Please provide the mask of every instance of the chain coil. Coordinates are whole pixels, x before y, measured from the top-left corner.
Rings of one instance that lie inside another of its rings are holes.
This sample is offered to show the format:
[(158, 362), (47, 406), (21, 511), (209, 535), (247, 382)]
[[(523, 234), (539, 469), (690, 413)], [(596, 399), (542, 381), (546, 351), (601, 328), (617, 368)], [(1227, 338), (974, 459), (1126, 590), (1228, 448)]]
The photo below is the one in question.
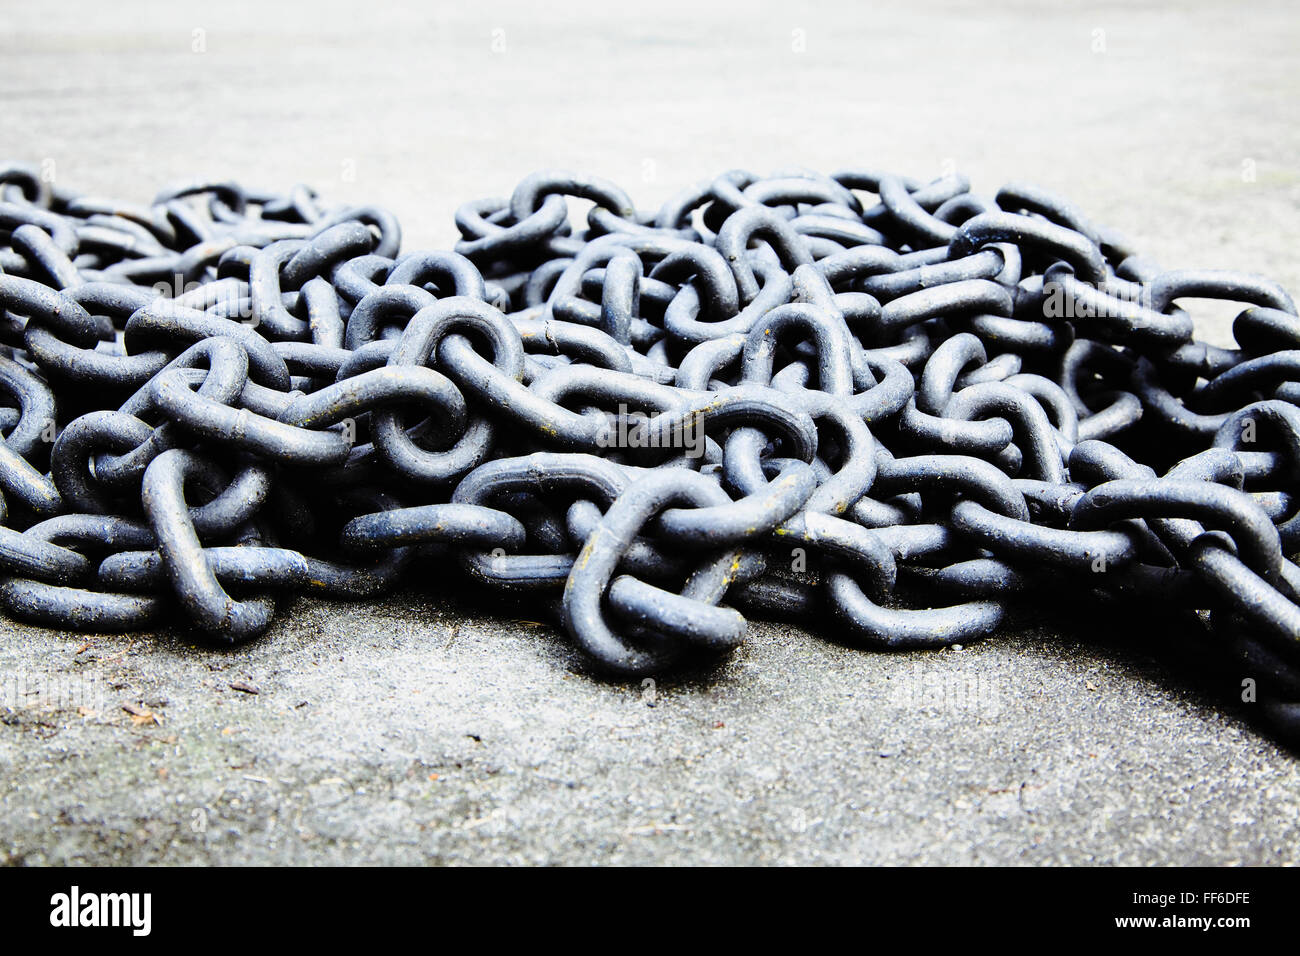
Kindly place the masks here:
[[(385, 593), (429, 566), (523, 595), (554, 613), (594, 665), (615, 676), (638, 677), (734, 648), (745, 639), (745, 613), (787, 619), (881, 649), (931, 648), (988, 637), (1024, 601), (1139, 602), (1197, 612), (1282, 736), (1300, 738), (1300, 511), (1300, 316), (1276, 283), (1239, 272), (1161, 269), (1057, 196), (1020, 183), (983, 197), (957, 174), (926, 182), (867, 170), (728, 172), (684, 190), (655, 212), (640, 211), (618, 186), (598, 178), (546, 171), (525, 178), (508, 198), (467, 202), (457, 213), (455, 250), (402, 252), (398, 219), (377, 207), (329, 207), (306, 186), (271, 195), (221, 181), (186, 184), (139, 205), (68, 193), (20, 165), (0, 165), (0, 602), (11, 616), (60, 629), (120, 632), (182, 618), (215, 641), (247, 641), (271, 625), (278, 597), (295, 591), (355, 600)], [(1187, 299), (1238, 303), (1231, 350), (1195, 341)], [(581, 225), (571, 199), (590, 204)]]

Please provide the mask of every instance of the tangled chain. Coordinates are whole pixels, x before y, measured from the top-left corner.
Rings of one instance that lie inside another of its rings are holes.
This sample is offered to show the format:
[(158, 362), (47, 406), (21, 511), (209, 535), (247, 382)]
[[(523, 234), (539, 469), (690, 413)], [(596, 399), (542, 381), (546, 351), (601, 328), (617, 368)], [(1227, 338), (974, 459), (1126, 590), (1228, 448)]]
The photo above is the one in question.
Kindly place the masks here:
[[(214, 640), (246, 641), (270, 625), (277, 595), (291, 590), (358, 599), (392, 589), (411, 569), (459, 567), (492, 587), (525, 592), (559, 613), (574, 641), (606, 672), (634, 677), (737, 646), (746, 632), (740, 609), (824, 628), (828, 614), (849, 638), (880, 648), (934, 647), (982, 638), (999, 628), (1009, 604), (1049, 594), (1197, 609), (1283, 733), (1300, 733), (1300, 568), (1285, 557), (1300, 550), (1300, 322), (1288, 293), (1270, 281), (1229, 271), (1163, 271), (1052, 194), (1017, 184), (984, 199), (959, 175), (925, 183), (869, 171), (727, 173), (684, 192), (650, 215), (608, 181), (549, 172), (527, 177), (509, 197), (464, 204), (455, 251), (400, 252), (399, 223), (379, 208), (329, 208), (303, 186), (278, 196), (213, 182), (165, 192), (145, 207), (63, 193), (16, 166), (0, 168), (0, 490), (0, 600), (12, 616), (59, 628), (101, 631), (146, 628), (176, 610)], [(1182, 298), (1240, 302), (1233, 350), (1197, 343)], [(574, 229), (568, 197), (591, 201), (584, 228)]]

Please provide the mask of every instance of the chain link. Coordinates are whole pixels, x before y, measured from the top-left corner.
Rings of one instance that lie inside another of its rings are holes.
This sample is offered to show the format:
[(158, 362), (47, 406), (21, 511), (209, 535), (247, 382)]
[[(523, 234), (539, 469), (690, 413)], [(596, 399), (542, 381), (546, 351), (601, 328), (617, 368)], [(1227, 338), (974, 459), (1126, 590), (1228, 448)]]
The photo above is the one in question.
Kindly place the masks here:
[[(12, 616), (57, 628), (102, 631), (149, 628), (178, 616), (217, 641), (247, 641), (272, 624), (278, 597), (297, 591), (353, 599), (381, 594), (429, 567), (517, 593), (554, 613), (595, 666), (634, 678), (737, 647), (747, 632), (742, 612), (785, 619), (882, 649), (935, 647), (987, 637), (1029, 600), (1084, 608), (1142, 602), (1204, 612), (1212, 639), (1282, 735), (1300, 737), (1300, 522), (1300, 316), (1278, 284), (1238, 272), (1160, 269), (1058, 197), (1019, 183), (986, 198), (955, 174), (928, 183), (867, 170), (726, 172), (645, 213), (612, 182), (564, 173), (532, 174), (508, 198), (471, 201), (458, 210), (456, 250), (402, 252), (399, 221), (377, 207), (331, 207), (302, 185), (280, 196), (217, 182), (191, 183), (142, 206), (67, 193), (16, 164), (0, 168), (0, 602)], [(1185, 299), (1237, 302), (1233, 350), (1196, 342)]]

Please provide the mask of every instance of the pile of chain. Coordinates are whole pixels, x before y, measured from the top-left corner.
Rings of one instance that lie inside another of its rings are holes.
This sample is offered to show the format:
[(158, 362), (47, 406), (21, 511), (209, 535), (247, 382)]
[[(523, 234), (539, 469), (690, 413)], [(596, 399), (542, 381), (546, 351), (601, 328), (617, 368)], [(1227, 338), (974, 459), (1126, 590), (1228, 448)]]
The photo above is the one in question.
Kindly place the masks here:
[[(243, 641), (267, 629), (285, 592), (366, 598), (408, 581), (444, 583), (449, 567), (555, 610), (575, 642), (607, 673), (636, 677), (736, 647), (747, 631), (740, 611), (794, 620), (876, 648), (932, 648), (991, 635), (1013, 604), (1055, 595), (1194, 610), (1284, 734), (1300, 731), (1300, 569), (1285, 557), (1300, 550), (1300, 326), (1292, 299), (1274, 282), (1229, 271), (1163, 271), (1055, 196), (1020, 184), (983, 198), (959, 175), (924, 183), (869, 171), (726, 173), (645, 214), (613, 183), (551, 172), (527, 177), (509, 198), (469, 202), (458, 211), (456, 251), (400, 252), (399, 222), (379, 208), (328, 208), (304, 186), (276, 196), (211, 182), (165, 192), (146, 207), (64, 193), (14, 165), (0, 168), (0, 461), (0, 601), (12, 616), (58, 628), (103, 631), (148, 628), (176, 613), (217, 641)], [(1180, 300), (1210, 297), (1240, 303), (1233, 350), (1198, 343)], [(568, 197), (591, 202), (583, 227)]]

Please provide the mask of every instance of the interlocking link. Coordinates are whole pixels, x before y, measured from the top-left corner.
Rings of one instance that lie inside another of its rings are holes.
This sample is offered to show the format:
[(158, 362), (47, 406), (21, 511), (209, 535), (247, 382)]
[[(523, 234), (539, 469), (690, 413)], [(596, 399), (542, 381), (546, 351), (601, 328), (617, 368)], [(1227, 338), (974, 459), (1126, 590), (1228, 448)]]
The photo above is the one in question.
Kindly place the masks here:
[[(1288, 292), (1265, 278), (1210, 269), (1164, 271), (1056, 195), (1019, 182), (982, 196), (959, 174), (925, 182), (872, 170), (729, 172), (687, 188), (651, 213), (609, 181), (559, 171), (532, 174), (509, 195), (461, 205), (456, 249), (402, 252), (398, 219), (378, 207), (332, 207), (303, 185), (277, 195), (223, 182), (190, 182), (140, 205), (69, 193), (20, 165), (0, 168), (0, 603), (13, 616), (50, 627), (111, 632), (185, 621), (216, 642), (247, 641), (273, 625), (277, 599), (297, 591), (358, 600), (449, 576), (523, 597), (564, 625), (593, 667), (635, 678), (733, 651), (746, 637), (744, 610), (887, 650), (944, 646), (994, 635), (1025, 604), (1158, 602), (1205, 615), (1226, 669), (1281, 734), (1300, 740), (1300, 316)], [(1232, 349), (1195, 342), (1194, 299), (1239, 302)]]

